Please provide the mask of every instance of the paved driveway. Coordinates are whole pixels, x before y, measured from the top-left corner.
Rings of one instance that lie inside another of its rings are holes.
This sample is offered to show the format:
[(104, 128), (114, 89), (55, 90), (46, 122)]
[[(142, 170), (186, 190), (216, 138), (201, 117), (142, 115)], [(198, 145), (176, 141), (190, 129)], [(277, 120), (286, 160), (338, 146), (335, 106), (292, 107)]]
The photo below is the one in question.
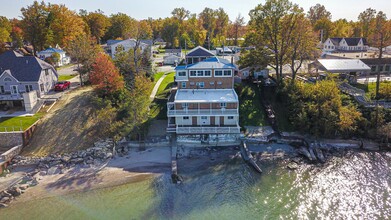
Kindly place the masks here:
[(60, 75), (74, 75), (79, 73), (76, 71), (77, 65), (72, 65), (64, 68), (61, 68), (56, 72)]

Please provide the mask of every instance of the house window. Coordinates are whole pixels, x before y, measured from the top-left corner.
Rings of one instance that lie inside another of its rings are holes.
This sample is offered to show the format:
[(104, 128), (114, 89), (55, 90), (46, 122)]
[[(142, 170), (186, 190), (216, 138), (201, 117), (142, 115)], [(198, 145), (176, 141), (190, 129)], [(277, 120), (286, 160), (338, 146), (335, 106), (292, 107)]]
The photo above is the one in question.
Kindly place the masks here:
[(183, 120), (189, 120), (189, 116), (185, 116), (184, 115)]
[(186, 82), (182, 82), (182, 88), (186, 88)]
[(0, 86), (0, 93), (5, 93), (5, 91), (4, 86)]
[(196, 71), (190, 71), (190, 76), (196, 76)]
[(116, 52), (120, 52), (125, 50), (124, 49), (123, 45), (118, 45), (115, 49)]
[(227, 103), (220, 103), (220, 107), (222, 108), (226, 108)]
[(206, 70), (205, 72), (204, 70), (204, 75), (207, 76), (211, 76), (211, 71), (210, 70)]
[(232, 71), (230, 70), (224, 70), (224, 76), (231, 76), (232, 75)]
[(390, 65), (386, 65), (385, 67), (385, 71), (388, 72), (390, 71)]
[(200, 88), (204, 88), (204, 82), (199, 82), (198, 85)]
[(48, 76), (49, 74), (49, 70), (47, 69), (43, 70), (45, 71), (45, 76)]
[(234, 118), (234, 116), (228, 116), (228, 120), (233, 120)]
[(214, 85), (215, 83), (214, 82), (210, 82), (210, 85)]
[(223, 75), (223, 71), (219, 70), (215, 70), (215, 76), (222, 76)]
[(203, 120), (207, 120), (207, 116), (201, 116), (202, 121)]
[(42, 82), (40, 85), (40, 91), (43, 92), (44, 92), (44, 84)]
[(180, 72), (178, 72), (178, 76), (182, 77), (186, 76), (186, 72), (184, 71)]
[(11, 78), (7, 77), (5, 79), (4, 77), (4, 82), (11, 82), (12, 81)]
[(204, 72), (202, 70), (198, 70), (197, 72), (197, 76), (203, 76), (204, 74)]
[(190, 82), (190, 85), (193, 86), (196, 84), (194, 82)]
[(18, 86), (16, 85), (12, 85), (11, 88), (11, 93), (13, 94), (17, 94), (18, 92)]
[(32, 91), (33, 89), (32, 85), (25, 85), (25, 91), (28, 92)]
[(216, 83), (219, 85), (222, 85), (222, 82), (220, 81)]
[(379, 65), (379, 72), (382, 72), (383, 70), (383, 65)]
[(371, 66), (371, 71), (374, 72), (376, 71), (376, 66)]
[(188, 109), (188, 103), (182, 103), (182, 108), (186, 109), (187, 107)]

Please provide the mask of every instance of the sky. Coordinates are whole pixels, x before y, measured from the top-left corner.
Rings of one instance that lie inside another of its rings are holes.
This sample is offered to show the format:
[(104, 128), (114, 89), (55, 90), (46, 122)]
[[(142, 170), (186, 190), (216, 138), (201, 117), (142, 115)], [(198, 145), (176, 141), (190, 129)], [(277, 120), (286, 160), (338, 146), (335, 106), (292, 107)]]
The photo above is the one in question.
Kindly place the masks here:
[[(228, 14), (231, 20), (235, 19), (239, 13), (248, 21), (249, 19), (248, 12), (259, 4), (263, 4), (266, 0), (49, 0), (44, 2), (49, 2), (53, 4), (65, 4), (69, 9), (77, 11), (84, 9), (88, 11), (94, 11), (98, 9), (102, 10), (107, 15), (114, 14), (120, 12), (125, 13), (134, 18), (139, 19), (145, 19), (149, 17), (156, 18), (163, 18), (171, 16), (171, 11), (177, 7), (183, 7), (192, 12), (197, 14), (207, 7), (215, 9), (222, 7)], [(332, 20), (336, 20), (340, 18), (356, 21), (359, 13), (370, 7), (385, 12), (388, 18), (391, 18), (391, 1), (389, 0), (320, 0), (316, 1), (312, 0), (290, 0), (294, 3), (296, 3), (307, 12), (309, 8), (317, 3), (323, 4), (332, 15)], [(21, 15), (20, 9), (32, 4), (34, 0), (0, 0), (0, 16), (5, 16), (9, 18), (19, 18)]]

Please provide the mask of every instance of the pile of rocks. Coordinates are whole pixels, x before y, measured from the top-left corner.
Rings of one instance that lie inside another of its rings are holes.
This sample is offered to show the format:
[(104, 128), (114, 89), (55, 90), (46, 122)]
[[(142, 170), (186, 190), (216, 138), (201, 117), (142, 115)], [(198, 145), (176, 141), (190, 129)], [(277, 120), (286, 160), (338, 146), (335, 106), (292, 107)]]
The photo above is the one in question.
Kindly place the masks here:
[(65, 170), (78, 166), (89, 167), (93, 165), (99, 165), (113, 157), (113, 142), (109, 140), (94, 143), (94, 146), (85, 150), (71, 153), (61, 154), (54, 154), (44, 157), (33, 157), (15, 156), (8, 167), (10, 169), (18, 167), (34, 167), (33, 171), (26, 173), (26, 176), (21, 179), (18, 184), (14, 185), (6, 190), (0, 193), (0, 207), (7, 207), (9, 202), (10, 202), (16, 197), (22, 194), (30, 186), (38, 185), (38, 180), (43, 176), (48, 175), (61, 174), (65, 172)]
[(0, 192), (0, 208), (4, 208), (7, 207), (10, 202), (14, 199), (22, 194), (31, 186), (33, 186), (37, 184), (38, 183), (36, 179), (29, 174), (27, 174), (18, 184), (14, 185), (6, 190)]
[(58, 172), (65, 168), (70, 168), (80, 164), (86, 165), (93, 164), (98, 164), (105, 161), (113, 156), (112, 149), (113, 145), (111, 141), (103, 141), (103, 142), (94, 143), (94, 147), (81, 151), (71, 153), (59, 154), (52, 154), (48, 156), (44, 157), (32, 157), (16, 156), (11, 162), (10, 168), (21, 166), (28, 166), (35, 165), (42, 171), (48, 171), (52, 168), (59, 168)]

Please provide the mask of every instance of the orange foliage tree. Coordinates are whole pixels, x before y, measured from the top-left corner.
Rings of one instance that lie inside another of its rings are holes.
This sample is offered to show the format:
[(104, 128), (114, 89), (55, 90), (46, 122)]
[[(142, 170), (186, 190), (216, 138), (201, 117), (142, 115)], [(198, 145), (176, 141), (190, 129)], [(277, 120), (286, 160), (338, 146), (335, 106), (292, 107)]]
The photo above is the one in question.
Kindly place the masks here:
[(96, 58), (92, 66), (92, 70), (89, 76), (91, 83), (96, 86), (96, 90), (101, 93), (105, 96), (110, 95), (123, 89), (124, 87), (124, 82), (123, 78), (120, 74), (118, 69), (116, 68), (111, 59), (107, 54), (100, 53)]

